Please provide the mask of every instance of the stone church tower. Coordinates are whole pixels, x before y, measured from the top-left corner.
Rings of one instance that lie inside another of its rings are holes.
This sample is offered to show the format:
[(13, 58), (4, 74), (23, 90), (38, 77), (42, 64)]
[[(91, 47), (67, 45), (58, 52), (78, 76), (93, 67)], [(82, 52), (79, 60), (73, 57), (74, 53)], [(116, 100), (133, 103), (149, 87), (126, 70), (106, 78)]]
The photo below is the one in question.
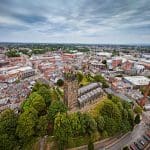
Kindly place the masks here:
[(70, 110), (72, 110), (76, 108), (78, 104), (78, 81), (77, 82), (76, 74), (72, 72), (68, 72), (70, 73), (65, 73), (64, 76), (64, 102), (69, 109)]

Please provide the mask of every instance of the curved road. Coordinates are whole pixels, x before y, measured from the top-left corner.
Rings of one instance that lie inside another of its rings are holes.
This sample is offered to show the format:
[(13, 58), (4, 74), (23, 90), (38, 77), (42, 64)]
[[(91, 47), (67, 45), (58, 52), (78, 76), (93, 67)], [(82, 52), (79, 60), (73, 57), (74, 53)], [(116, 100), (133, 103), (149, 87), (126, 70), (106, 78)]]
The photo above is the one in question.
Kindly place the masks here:
[(125, 146), (130, 144), (135, 141), (143, 135), (147, 128), (147, 127), (143, 121), (138, 125), (137, 125), (131, 133), (129, 133), (116, 143), (113, 144), (109, 146), (109, 145), (104, 149), (106, 150), (120, 150)]

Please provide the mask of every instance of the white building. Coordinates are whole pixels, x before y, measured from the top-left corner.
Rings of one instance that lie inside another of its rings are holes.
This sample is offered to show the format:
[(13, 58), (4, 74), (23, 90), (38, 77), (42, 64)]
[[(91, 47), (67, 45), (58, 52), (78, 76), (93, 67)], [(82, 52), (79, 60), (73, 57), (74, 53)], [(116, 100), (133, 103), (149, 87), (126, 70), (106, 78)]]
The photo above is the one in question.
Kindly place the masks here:
[(142, 76), (127, 76), (129, 77), (124, 77), (124, 81), (129, 83), (133, 85), (134, 86), (145, 86), (149, 84), (150, 83), (150, 79), (146, 77)]

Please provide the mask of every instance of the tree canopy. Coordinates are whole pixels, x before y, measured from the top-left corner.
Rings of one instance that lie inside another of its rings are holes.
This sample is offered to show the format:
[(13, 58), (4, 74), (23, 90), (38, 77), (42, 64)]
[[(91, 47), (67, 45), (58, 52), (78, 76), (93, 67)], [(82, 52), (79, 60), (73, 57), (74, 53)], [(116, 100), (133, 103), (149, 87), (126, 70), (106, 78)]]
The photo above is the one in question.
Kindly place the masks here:
[(59, 86), (63, 86), (64, 85), (64, 81), (62, 79), (58, 79), (56, 84)]
[(57, 114), (57, 113), (61, 112), (59, 113), (63, 113), (67, 111), (67, 108), (62, 101), (58, 100), (57, 100), (55, 101), (51, 104), (51, 105), (48, 110), (48, 117), (50, 121), (54, 121), (55, 118)]
[(27, 141), (31, 139), (31, 138), (35, 133), (34, 127), (35, 128), (38, 117), (38, 112), (33, 108), (31, 108), (27, 110), (20, 115), (18, 119), (18, 123), (17, 127), (16, 132), (19, 137), (20, 138), (24, 140), (25, 141)]
[(17, 116), (14, 112), (13, 110), (8, 109), (4, 110), (1, 114), (0, 112), (0, 149), (3, 150), (11, 150), (17, 146), (17, 142), (15, 141), (17, 141), (16, 137), (16, 133), (14, 132), (16, 132), (17, 122)]

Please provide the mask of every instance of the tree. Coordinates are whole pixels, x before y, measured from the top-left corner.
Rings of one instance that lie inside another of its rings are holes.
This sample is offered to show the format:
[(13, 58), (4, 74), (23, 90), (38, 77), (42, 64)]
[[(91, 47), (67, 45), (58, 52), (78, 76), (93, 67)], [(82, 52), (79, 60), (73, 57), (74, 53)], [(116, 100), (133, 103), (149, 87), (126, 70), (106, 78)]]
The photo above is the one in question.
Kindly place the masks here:
[(4, 110), (4, 111), (0, 113), (0, 134), (4, 134), (13, 135), (15, 134), (15, 132), (17, 124), (17, 116), (14, 112), (14, 111), (10, 109), (8, 109)]
[(140, 121), (140, 116), (141, 115), (137, 114), (134, 121), (136, 123), (134, 124), (139, 124), (141, 120)]
[(96, 119), (98, 131), (101, 132), (103, 131), (105, 125), (105, 121), (103, 117), (102, 116), (98, 116)]
[(129, 150), (128, 146), (126, 146), (122, 149), (125, 150)]
[(84, 115), (79, 112), (76, 113), (80, 122), (81, 127), (79, 132), (81, 136), (82, 134), (84, 136), (86, 133), (86, 126), (84, 118)]
[(50, 90), (44, 86), (43, 86), (39, 87), (39, 88), (37, 92), (39, 94), (43, 97), (44, 100), (47, 107), (51, 104), (51, 97)]
[(83, 116), (84, 125), (83, 123), (85, 131), (85, 133), (89, 136), (91, 136), (93, 132), (94, 133), (95, 132), (97, 128), (97, 124), (93, 117), (88, 114), (84, 113)]
[(106, 130), (103, 130), (102, 135), (103, 138), (107, 138), (108, 136), (108, 134)]
[(61, 112), (59, 113), (63, 113), (67, 111), (67, 108), (62, 101), (57, 100), (53, 102), (50, 106), (48, 110), (48, 119), (53, 122), (57, 114), (57, 113)]
[(134, 114), (132, 110), (130, 109), (128, 109), (128, 120), (130, 124), (132, 129), (133, 129), (134, 125)]
[(131, 104), (129, 102), (125, 101), (121, 101), (123, 106), (123, 108), (129, 110), (127, 109), (131, 109)]
[(6, 51), (6, 55), (9, 57), (20, 57), (20, 55), (17, 51), (13, 49), (14, 50), (9, 50), (7, 53)]
[(108, 88), (109, 86), (105, 79), (102, 75), (98, 74), (100, 75), (95, 75), (94, 77), (94, 81), (97, 82), (101, 82), (102, 84), (103, 89), (104, 88)]
[(3, 150), (12, 150), (16, 148), (17, 146), (17, 141), (14, 137), (14, 136), (6, 134), (0, 134), (0, 149)]
[(123, 109), (122, 112), (122, 120), (128, 120), (128, 111), (125, 109)]
[(38, 116), (38, 112), (33, 108), (31, 108), (27, 110), (21, 114), (20, 115), (18, 120), (18, 124), (17, 127), (16, 132), (19, 138), (20, 138), (25, 142), (26, 142), (31, 139), (31, 138), (35, 133), (35, 127), (37, 122)]
[(120, 123), (122, 118), (121, 113), (121, 112), (115, 103), (114, 103), (110, 100), (105, 100), (104, 103), (103, 107), (100, 109), (100, 113), (102, 116), (106, 116), (113, 119), (119, 124)]
[(81, 132), (82, 128), (82, 126), (77, 113), (74, 113), (69, 116), (69, 117), (72, 130), (73, 136), (78, 136), (82, 134), (82, 130)]
[(136, 105), (134, 109), (134, 112), (137, 114), (142, 114), (142, 108), (140, 106)]
[(118, 130), (118, 126), (117, 122), (114, 122), (116, 121), (112, 118), (110, 118), (106, 116), (104, 118), (105, 122), (105, 126), (104, 130), (106, 130), (109, 136), (111, 136), (115, 134)]
[(101, 62), (106, 65), (108, 63), (106, 62), (108, 61), (104, 60)]
[(120, 98), (116, 96), (112, 95), (112, 96), (111, 100), (116, 104), (120, 102)]
[(94, 145), (92, 141), (90, 140), (88, 144), (88, 150), (94, 150)]
[(46, 107), (45, 101), (44, 101), (43, 97), (36, 92), (33, 92), (29, 97), (30, 106), (34, 108), (39, 112), (44, 111)]
[(36, 129), (39, 136), (43, 136), (47, 134), (48, 124), (47, 115), (43, 116), (40, 116), (37, 122)]
[(67, 114), (65, 113), (61, 114), (59, 112), (56, 116), (54, 124), (54, 135), (57, 140), (59, 145), (59, 149), (62, 150), (63, 150), (68, 142), (69, 137), (73, 136), (72, 135), (72, 132), (70, 124), (70, 121)]
[(15, 134), (17, 125), (17, 116), (14, 112), (14, 111), (10, 109), (8, 109), (4, 110), (4, 111), (0, 113), (0, 149), (3, 150), (10, 150), (14, 149), (17, 145), (17, 139)]
[(49, 89), (50, 88), (48, 84), (45, 84), (41, 82), (36, 82), (32, 89), (32, 92), (35, 92), (39, 90), (39, 88), (44, 86), (45, 88)]
[(63, 86), (64, 85), (64, 81), (62, 79), (58, 79), (56, 84), (59, 86)]
[(84, 77), (82, 73), (80, 72), (77, 73), (77, 77), (79, 84), (83, 79)]
[(125, 133), (131, 130), (131, 126), (128, 120), (122, 120), (120, 127), (121, 133)]

